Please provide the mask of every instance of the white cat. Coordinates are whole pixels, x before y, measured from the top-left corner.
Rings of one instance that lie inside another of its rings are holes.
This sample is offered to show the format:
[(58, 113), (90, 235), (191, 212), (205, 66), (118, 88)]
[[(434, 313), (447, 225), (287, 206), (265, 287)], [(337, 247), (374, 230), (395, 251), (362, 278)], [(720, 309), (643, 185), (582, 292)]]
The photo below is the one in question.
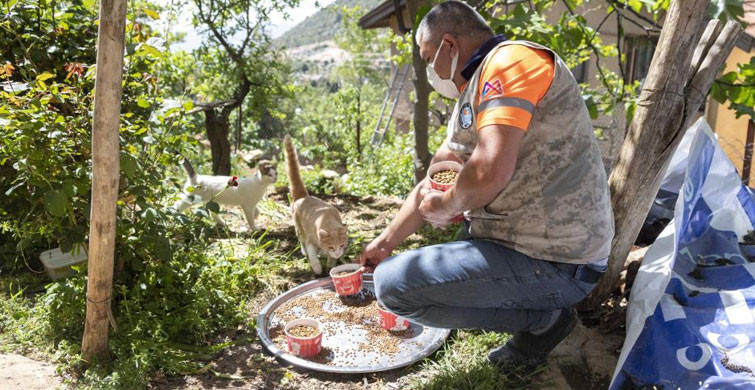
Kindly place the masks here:
[[(199, 198), (203, 203), (213, 201), (221, 205), (240, 206), (243, 210), (247, 221), (251, 230), (256, 230), (255, 220), (259, 213), (257, 205), (265, 193), (268, 186), (278, 180), (275, 166), (272, 162), (265, 160), (259, 162), (257, 171), (252, 177), (242, 178), (226, 176), (197, 175), (195, 171), (188, 160), (184, 159), (183, 165), (188, 174), (188, 178), (184, 186), (182, 197), (173, 206), (179, 211), (183, 211), (196, 204), (195, 199)], [(217, 214), (212, 214), (217, 223), (224, 223)]]

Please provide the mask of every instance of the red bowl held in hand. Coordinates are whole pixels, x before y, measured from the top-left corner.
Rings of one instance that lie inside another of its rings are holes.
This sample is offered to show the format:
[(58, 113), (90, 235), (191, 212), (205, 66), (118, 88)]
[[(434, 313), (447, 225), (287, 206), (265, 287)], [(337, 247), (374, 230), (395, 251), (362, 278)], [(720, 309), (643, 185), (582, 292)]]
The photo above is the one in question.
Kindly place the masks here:
[(433, 175), (438, 172), (448, 170), (452, 170), (458, 173), (463, 169), (462, 165), (457, 162), (453, 161), (443, 161), (431, 165), (428, 169), (427, 176), (432, 188), (444, 192), (449, 189), (453, 187), (456, 183), (446, 184), (439, 183), (432, 179)]
[[(337, 294), (341, 296), (348, 296), (358, 294), (362, 289), (362, 275), (360, 271), (360, 265), (353, 263), (351, 264), (345, 264), (331, 269), (330, 274)], [(347, 272), (346, 275), (342, 273)]]
[[(289, 322), (285, 325), (284, 330), (287, 342), (288, 353), (301, 357), (311, 357), (320, 353), (322, 346), (322, 326), (319, 321), (312, 319), (297, 319)], [(289, 331), (296, 326), (309, 326), (317, 329), (317, 334), (310, 337), (298, 337), (290, 334)]]
[[(433, 175), (438, 172), (448, 170), (452, 170), (458, 173), (462, 170), (463, 166), (457, 162), (453, 161), (443, 161), (431, 165), (428, 169), (427, 177), (432, 189), (444, 192), (453, 187), (456, 183), (446, 184), (439, 183), (432, 179)], [(451, 221), (458, 224), (464, 220), (463, 215), (458, 215)]]
[(410, 323), (407, 319), (398, 316), (386, 310), (383, 306), (378, 303), (379, 320), (381, 327), (387, 330), (392, 331), (402, 331), (407, 329), (410, 327)]

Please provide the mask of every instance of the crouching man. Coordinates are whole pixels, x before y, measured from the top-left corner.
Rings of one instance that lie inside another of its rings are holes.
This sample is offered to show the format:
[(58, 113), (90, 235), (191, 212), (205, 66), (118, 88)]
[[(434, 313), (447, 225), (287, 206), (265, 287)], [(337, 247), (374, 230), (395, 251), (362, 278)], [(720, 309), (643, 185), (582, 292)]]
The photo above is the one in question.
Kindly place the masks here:
[[(542, 364), (551, 350), (573, 329), (577, 320), (574, 306), (587, 296), (606, 268), (614, 227), (606, 176), (586, 106), (570, 69), (552, 50), (537, 44), (497, 37), (478, 13), (462, 2), (449, 1), (436, 5), (421, 21), (416, 36), (422, 58), (427, 61), (428, 79), (437, 92), (457, 101), (447, 129), (447, 139), (431, 161), (455, 160), (464, 164), (454, 187), (446, 192), (431, 191), (426, 180), (415, 187), (388, 228), (366, 247), (358, 259), (366, 271), (373, 270), (378, 300), (392, 312), (428, 326), (446, 328), (470, 328), (514, 333), (507, 343), (489, 352), (488, 359), (495, 364), (533, 366)], [(397, 245), (427, 222), (438, 228), (446, 226), (464, 212), (467, 239), (412, 250), (390, 257)]]

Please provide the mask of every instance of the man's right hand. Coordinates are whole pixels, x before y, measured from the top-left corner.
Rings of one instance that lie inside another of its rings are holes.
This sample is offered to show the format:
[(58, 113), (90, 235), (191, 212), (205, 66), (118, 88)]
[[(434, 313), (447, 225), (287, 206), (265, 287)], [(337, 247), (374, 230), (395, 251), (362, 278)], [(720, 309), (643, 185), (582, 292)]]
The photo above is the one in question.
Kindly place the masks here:
[(386, 258), (390, 256), (395, 247), (389, 244), (380, 236), (379, 236), (367, 245), (357, 259), (362, 267), (359, 269), (363, 272), (374, 272), (375, 267)]
[(360, 270), (363, 272), (374, 272), (375, 267), (386, 258), (389, 257), (398, 244), (404, 240), (405, 238), (419, 230), (425, 222), (418, 210), (418, 208), (424, 196), (420, 193), (422, 189), (430, 190), (431, 186), (429, 180), (423, 179), (413, 190), (401, 207), (398, 214), (391, 222), (388, 228), (363, 249), (357, 260), (362, 266)]

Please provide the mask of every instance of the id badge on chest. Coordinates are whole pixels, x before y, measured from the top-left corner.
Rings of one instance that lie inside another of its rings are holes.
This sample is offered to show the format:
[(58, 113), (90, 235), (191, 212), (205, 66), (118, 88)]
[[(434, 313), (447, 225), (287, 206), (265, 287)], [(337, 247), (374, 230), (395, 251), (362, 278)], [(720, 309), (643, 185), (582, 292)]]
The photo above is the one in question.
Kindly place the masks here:
[(475, 115), (470, 102), (467, 96), (471, 94), (465, 92), (455, 106), (453, 112), (447, 125), (447, 144), (449, 148), (465, 161), (472, 153), (476, 145), (478, 140), (475, 122)]

